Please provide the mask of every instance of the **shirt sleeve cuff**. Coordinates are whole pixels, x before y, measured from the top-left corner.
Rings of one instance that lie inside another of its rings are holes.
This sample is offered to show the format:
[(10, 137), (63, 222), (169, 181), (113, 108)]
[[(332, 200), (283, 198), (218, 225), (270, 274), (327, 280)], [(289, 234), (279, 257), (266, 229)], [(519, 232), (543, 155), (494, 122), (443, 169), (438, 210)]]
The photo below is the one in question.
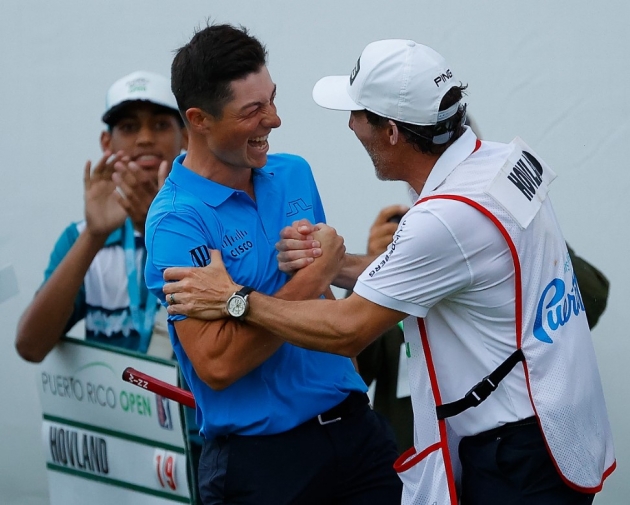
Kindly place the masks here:
[(381, 306), (402, 312), (415, 317), (423, 318), (427, 315), (429, 308), (424, 307), (417, 304), (398, 300), (385, 295), (367, 286), (360, 281), (357, 281), (353, 291), (360, 296), (368, 300)]

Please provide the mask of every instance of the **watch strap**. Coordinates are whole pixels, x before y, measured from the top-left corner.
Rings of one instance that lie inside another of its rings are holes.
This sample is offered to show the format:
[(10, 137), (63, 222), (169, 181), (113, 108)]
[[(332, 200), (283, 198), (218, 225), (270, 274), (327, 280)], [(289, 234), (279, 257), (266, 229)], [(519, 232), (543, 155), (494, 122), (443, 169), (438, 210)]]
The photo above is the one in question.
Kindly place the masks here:
[(238, 291), (234, 294), (244, 297), (248, 295), (255, 290), (253, 287), (248, 286), (244, 286)]

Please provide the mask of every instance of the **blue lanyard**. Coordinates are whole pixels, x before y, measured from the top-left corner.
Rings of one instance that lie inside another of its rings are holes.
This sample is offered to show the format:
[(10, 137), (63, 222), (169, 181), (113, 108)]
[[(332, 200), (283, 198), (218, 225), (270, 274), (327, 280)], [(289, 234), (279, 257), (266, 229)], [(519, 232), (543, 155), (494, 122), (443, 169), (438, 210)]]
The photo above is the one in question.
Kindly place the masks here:
[[(127, 217), (123, 233), (123, 244), (125, 255), (126, 268), (128, 284), (128, 292), (130, 303), (130, 309), (134, 327), (140, 336), (140, 344), (138, 350), (141, 353), (146, 353), (148, 349), (153, 329), (154, 321), (158, 306), (158, 302), (157, 297), (148, 291), (144, 280), (143, 269), (146, 258), (146, 251), (143, 251), (143, 258), (141, 262), (142, 267), (139, 271), (136, 259), (136, 252), (134, 228), (131, 219)], [(145, 300), (144, 309), (142, 309), (142, 301)]]

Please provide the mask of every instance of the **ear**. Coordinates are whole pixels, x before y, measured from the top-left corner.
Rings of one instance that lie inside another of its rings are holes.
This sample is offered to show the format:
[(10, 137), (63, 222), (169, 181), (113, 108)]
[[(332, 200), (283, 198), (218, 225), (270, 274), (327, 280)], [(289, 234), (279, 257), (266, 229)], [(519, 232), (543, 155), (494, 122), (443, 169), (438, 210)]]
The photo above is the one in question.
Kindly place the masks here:
[(209, 119), (207, 114), (202, 109), (198, 108), (190, 108), (186, 110), (185, 114), (189, 127), (194, 132), (201, 132), (207, 129)]
[(103, 152), (110, 149), (111, 143), (111, 133), (108, 131), (102, 131), (100, 138), (100, 142), (101, 148)]
[(390, 145), (394, 146), (395, 145), (397, 144), (398, 140), (398, 128), (395, 122), (391, 120), (388, 121), (389, 125), (387, 131), (388, 136)]

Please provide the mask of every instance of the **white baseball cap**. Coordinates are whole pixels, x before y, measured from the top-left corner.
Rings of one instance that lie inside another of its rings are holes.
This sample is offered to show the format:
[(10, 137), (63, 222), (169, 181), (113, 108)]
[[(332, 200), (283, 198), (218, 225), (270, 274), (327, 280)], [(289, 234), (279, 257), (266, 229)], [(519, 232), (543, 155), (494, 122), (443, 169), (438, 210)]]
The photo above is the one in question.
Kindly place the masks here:
[(170, 80), (163, 76), (155, 73), (144, 71), (136, 71), (121, 78), (114, 83), (109, 89), (106, 96), (105, 112), (102, 117), (103, 122), (108, 123), (115, 112), (119, 110), (129, 102), (136, 101), (146, 101), (178, 111), (177, 103), (170, 86)]
[(384, 117), (415, 125), (433, 125), (454, 115), (458, 110), (459, 102), (443, 111), (439, 111), (441, 100), (451, 87), (458, 86), (450, 67), (441, 55), (429, 47), (410, 40), (392, 39), (373, 42), (366, 46), (350, 75), (324, 77), (315, 84), (313, 91), (313, 98), (317, 104), (325, 108), (350, 111), (365, 109)]

